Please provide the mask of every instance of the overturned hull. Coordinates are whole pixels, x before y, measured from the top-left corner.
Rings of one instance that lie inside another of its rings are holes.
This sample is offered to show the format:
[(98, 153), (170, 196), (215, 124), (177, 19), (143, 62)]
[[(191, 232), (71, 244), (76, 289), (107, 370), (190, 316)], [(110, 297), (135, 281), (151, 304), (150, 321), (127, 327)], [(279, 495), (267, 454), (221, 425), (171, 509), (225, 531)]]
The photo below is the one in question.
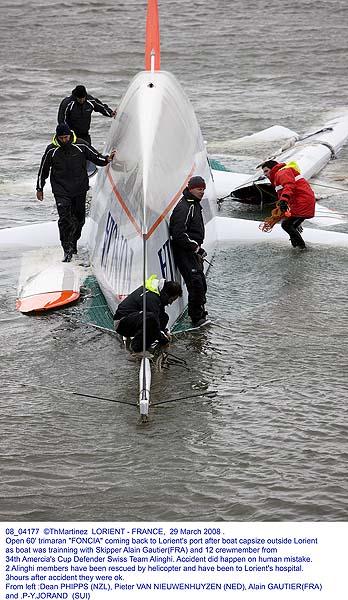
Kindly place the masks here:
[[(198, 173), (205, 179), (207, 186), (202, 205), (205, 223), (210, 224), (216, 213), (216, 193), (201, 132), (191, 104), (175, 77), (170, 73), (162, 71), (145, 71), (138, 74), (131, 83), (118, 109), (117, 116), (111, 127), (106, 147), (106, 153), (116, 148), (117, 154), (110, 166), (98, 172), (91, 208), (88, 241), (92, 268), (112, 312), (116, 309), (118, 303), (135, 288), (142, 284), (144, 278), (154, 273), (161, 277), (180, 280), (175, 268), (169, 237), (168, 224), (170, 215), (190, 177)], [(186, 297), (169, 308), (171, 324), (184, 309)], [(205, 246), (209, 254), (217, 242), (214, 226), (209, 226)]]

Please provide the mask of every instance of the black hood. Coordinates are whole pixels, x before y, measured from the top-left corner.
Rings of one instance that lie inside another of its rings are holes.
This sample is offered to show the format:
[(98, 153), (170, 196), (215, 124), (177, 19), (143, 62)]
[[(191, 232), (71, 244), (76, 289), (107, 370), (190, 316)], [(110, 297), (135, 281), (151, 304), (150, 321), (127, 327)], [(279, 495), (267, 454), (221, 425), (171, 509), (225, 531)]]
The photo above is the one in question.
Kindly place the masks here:
[(187, 186), (183, 191), (183, 196), (188, 200), (193, 200), (199, 203), (200, 203), (200, 199), (193, 195), (188, 188)]

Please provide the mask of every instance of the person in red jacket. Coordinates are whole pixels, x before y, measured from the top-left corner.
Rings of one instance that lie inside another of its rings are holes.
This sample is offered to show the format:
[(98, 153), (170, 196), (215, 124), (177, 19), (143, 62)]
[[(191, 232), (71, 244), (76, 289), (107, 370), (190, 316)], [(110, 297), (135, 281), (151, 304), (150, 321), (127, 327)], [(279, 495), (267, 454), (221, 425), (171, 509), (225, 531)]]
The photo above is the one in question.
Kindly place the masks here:
[(315, 211), (315, 195), (309, 183), (300, 173), (299, 167), (295, 162), (289, 163), (279, 163), (274, 160), (267, 160), (261, 166), (264, 173), (275, 188), (278, 198), (277, 207), (280, 211), (279, 218), (281, 222), (281, 226), (289, 235), (292, 246), (302, 249), (307, 247), (301, 235), (302, 229), (301, 225), (304, 220), (314, 217)]

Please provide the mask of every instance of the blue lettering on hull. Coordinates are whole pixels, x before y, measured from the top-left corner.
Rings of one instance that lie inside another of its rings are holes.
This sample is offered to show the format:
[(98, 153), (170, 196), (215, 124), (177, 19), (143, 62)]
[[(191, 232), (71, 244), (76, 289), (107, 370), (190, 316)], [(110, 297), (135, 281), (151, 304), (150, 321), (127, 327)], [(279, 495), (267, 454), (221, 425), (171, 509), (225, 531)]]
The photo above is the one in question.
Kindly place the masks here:
[(171, 252), (170, 240), (168, 238), (158, 252), (159, 259), (161, 272), (163, 278), (174, 281), (175, 279), (175, 274), (174, 263)]
[(129, 246), (128, 240), (124, 237), (110, 212), (109, 211), (106, 225), (101, 260), (101, 267), (106, 279), (114, 290), (118, 296), (123, 296), (128, 295), (130, 291), (129, 286), (130, 286), (132, 267), (134, 252)]

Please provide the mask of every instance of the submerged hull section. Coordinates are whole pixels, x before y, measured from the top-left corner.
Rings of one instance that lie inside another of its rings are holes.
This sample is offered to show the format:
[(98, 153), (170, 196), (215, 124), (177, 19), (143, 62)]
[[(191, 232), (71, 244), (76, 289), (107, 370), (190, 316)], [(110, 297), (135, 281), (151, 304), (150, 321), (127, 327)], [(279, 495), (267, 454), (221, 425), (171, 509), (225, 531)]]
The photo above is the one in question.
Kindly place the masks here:
[[(112, 312), (120, 301), (143, 282), (143, 256), (146, 251), (146, 277), (154, 273), (161, 277), (179, 280), (174, 265), (169, 238), (168, 224), (170, 215), (190, 177), (198, 173), (206, 180), (207, 188), (202, 204), (205, 223), (209, 223), (216, 213), (216, 195), (202, 135), (191, 104), (175, 77), (166, 71), (140, 72), (132, 81), (118, 109), (117, 116), (111, 127), (106, 152), (116, 147), (117, 154), (110, 166), (98, 172), (94, 190), (90, 216), (89, 245), (92, 267)], [(171, 324), (185, 307), (184, 297), (181, 302), (177, 302), (169, 308)], [(215, 227), (210, 227), (204, 246), (208, 252), (214, 248), (216, 241)]]

